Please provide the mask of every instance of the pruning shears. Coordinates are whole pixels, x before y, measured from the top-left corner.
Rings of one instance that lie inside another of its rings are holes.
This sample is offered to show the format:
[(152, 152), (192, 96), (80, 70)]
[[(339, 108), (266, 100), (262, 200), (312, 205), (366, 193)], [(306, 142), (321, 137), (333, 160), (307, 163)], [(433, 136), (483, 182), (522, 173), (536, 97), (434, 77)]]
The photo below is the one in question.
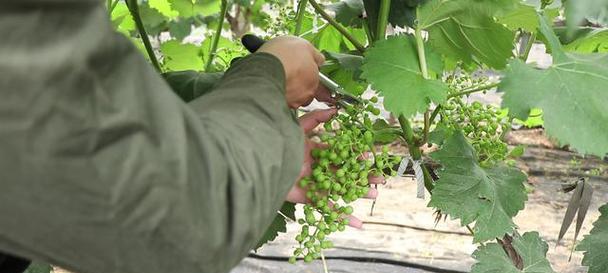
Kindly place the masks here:
[[(320, 83), (324, 85), (328, 89), (330, 93), (332, 98), (339, 106), (344, 107), (348, 105), (354, 105), (362, 103), (361, 99), (346, 92), (346, 90), (323, 73), (319, 72), (319, 77)], [(250, 34), (246, 34), (240, 39), (243, 45), (249, 52), (253, 53), (259, 49), (266, 41), (257, 36)]]

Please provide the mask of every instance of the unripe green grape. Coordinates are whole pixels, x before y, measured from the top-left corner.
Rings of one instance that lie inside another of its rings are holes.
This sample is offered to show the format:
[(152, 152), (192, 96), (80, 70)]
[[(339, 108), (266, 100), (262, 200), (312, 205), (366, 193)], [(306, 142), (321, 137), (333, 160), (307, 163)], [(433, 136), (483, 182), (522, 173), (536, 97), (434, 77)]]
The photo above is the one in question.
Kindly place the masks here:
[[(326, 249), (331, 248), (333, 247), (333, 243), (330, 241), (325, 241), (321, 242), (321, 248)], [(337, 231), (337, 228), (336, 229)]]
[(312, 262), (313, 258), (313, 255), (310, 253), (304, 256), (304, 262), (308, 263)]
[(293, 254), (296, 255), (296, 256), (293, 256), (289, 257), (288, 263), (289, 262), (291, 264), (295, 264), (297, 260), (296, 261), (296, 257), (297, 255), (301, 255), (299, 254)]
[(314, 246), (314, 242), (311, 240), (310, 240), (306, 242), (305, 241), (304, 246), (307, 248), (312, 248)]
[(378, 97), (374, 96), (370, 98), (370, 102), (375, 103), (379, 102), (378, 101)]
[(314, 216), (315, 215), (310, 214), (308, 215), (306, 215), (306, 222), (311, 225), (313, 225), (314, 224), (316, 220)]
[(314, 245), (313, 248), (316, 254), (317, 253), (321, 251), (321, 249), (322, 249), (320, 244), (318, 245)]

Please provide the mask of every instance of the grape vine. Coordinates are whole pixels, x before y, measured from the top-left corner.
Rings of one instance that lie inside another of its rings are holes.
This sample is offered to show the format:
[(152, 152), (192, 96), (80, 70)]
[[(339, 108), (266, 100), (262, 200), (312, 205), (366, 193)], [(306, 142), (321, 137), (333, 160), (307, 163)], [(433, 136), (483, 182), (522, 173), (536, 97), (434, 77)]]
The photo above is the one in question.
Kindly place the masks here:
[[(318, 140), (328, 147), (313, 151), (316, 162), (311, 176), (300, 181), (299, 186), (306, 189), (310, 203), (305, 206), (291, 262), (299, 258), (309, 262), (320, 256), (323, 250), (332, 247), (329, 234), (346, 229), (352, 209), (350, 203), (366, 195), (369, 188), (368, 175), (395, 176), (394, 167), (402, 158), (390, 154), (387, 147), (378, 145), (391, 142), (406, 147), (412, 160), (433, 162), (437, 167), (436, 171), (422, 164), (424, 185), (431, 196), (429, 206), (457, 219), (472, 232), (480, 248), (472, 254), (477, 260), (471, 272), (531, 272), (524, 269), (531, 264), (539, 265), (536, 272), (554, 272), (546, 257), (547, 245), (536, 231), (519, 234), (512, 219), (523, 208), (526, 198), (524, 174), (508, 163), (513, 152), (503, 140), (514, 120), (524, 121), (534, 113), (542, 113), (541, 123), (550, 137), (582, 154), (604, 157), (608, 152), (608, 118), (605, 108), (608, 97), (608, 68), (607, 1), (539, 1), (504, 0), (496, 1), (460, 0), (352, 0), (330, 1), (300, 0), (295, 3), (271, 0), (232, 1), (216, 0), (205, 1), (157, 0), (153, 6), (149, 1), (113, 1), (107, 4), (114, 25), (141, 49), (182, 98), (189, 100), (206, 93), (229, 65), (230, 59), (244, 53), (229, 30), (244, 24), (268, 37), (285, 34), (300, 35), (325, 53), (331, 63), (320, 70), (358, 97), (370, 86), (376, 96), (362, 105), (347, 107), (326, 125)], [(586, 251), (583, 264), (590, 267), (589, 273), (605, 273), (608, 264), (599, 253), (608, 251), (604, 245), (594, 243), (606, 240), (607, 212), (604, 205), (601, 218), (579, 249)], [(527, 59), (536, 44), (544, 44), (554, 63), (539, 68)], [(483, 105), (468, 98), (472, 93), (484, 93), (497, 90), (503, 93), (502, 106)], [(181, 42), (196, 26), (215, 32), (199, 44)], [(379, 117), (378, 100), (400, 123), (394, 124)], [(268, 230), (275, 235), (286, 227), (283, 219)], [(421, 148), (432, 143), (436, 152), (428, 154)], [(500, 76), (490, 79), (481, 75), (488, 70)], [(169, 40), (161, 40), (161, 33), (169, 33)], [(430, 173), (439, 173), (439, 179), (433, 179)], [(152, 48), (157, 41), (160, 48)]]

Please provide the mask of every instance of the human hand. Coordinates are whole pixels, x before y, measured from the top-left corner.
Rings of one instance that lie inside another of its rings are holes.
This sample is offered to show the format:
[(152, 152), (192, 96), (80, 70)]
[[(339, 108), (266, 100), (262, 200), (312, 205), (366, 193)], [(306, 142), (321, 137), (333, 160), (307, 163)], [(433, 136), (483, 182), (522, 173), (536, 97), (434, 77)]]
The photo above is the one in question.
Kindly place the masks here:
[[(310, 201), (306, 196), (306, 190), (298, 185), (297, 181), (312, 174), (312, 167), (315, 161), (311, 153), (312, 149), (325, 148), (325, 144), (315, 143), (307, 138), (305, 141), (305, 156), (299, 177), (294, 185), (290, 190), (286, 198), (287, 201), (295, 203), (309, 203)], [(300, 126), (306, 134), (310, 133), (316, 126), (329, 120), (336, 114), (337, 109), (330, 109), (326, 110), (314, 111), (303, 116), (299, 119), (300, 123)], [(385, 181), (384, 177), (371, 175), (367, 178), (370, 184), (383, 184)], [(356, 228), (362, 228), (362, 221), (351, 215), (349, 217), (349, 225)], [(374, 199), (377, 197), (378, 193), (376, 189), (370, 188), (365, 198)]]
[(319, 84), (318, 67), (322, 65), (325, 61), (324, 56), (307, 41), (301, 38), (292, 36), (281, 36), (270, 40), (264, 43), (257, 52), (264, 52), (269, 53), (277, 57), (283, 65), (286, 77), (286, 98), (288, 106), (294, 109), (307, 105), (315, 98), (321, 101), (331, 102), (332, 100), (328, 91), (323, 85)]

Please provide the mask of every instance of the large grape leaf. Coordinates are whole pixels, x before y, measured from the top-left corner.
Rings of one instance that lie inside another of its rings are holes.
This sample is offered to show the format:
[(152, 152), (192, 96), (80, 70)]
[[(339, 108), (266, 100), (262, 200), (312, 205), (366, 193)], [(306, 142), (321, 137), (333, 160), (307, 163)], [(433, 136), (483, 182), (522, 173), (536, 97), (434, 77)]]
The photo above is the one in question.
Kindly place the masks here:
[(528, 232), (520, 236), (514, 236), (513, 243), (514, 248), (523, 260), (523, 269), (521, 270), (515, 267), (513, 263), (504, 250), (498, 243), (490, 243), (480, 247), (473, 253), (473, 257), (478, 261), (472, 268), (471, 273), (555, 273), (546, 257), (548, 247), (547, 243), (542, 240), (537, 232)]
[(127, 36), (130, 36), (131, 31), (135, 30), (135, 23), (131, 16), (127, 6), (124, 2), (119, 2), (112, 11), (111, 15), (111, 19), (116, 29)]
[(342, 34), (333, 27), (328, 24), (315, 33), (310, 33), (302, 37), (311, 42), (317, 49), (335, 52), (341, 52), (341, 46), (343, 42)]
[(582, 53), (601, 53), (608, 52), (608, 29), (599, 29), (593, 31), (578, 39), (570, 43), (563, 48), (568, 51), (572, 51)]
[(190, 0), (171, 0), (171, 6), (174, 10), (178, 12), (180, 17), (189, 18), (194, 16), (201, 15), (208, 16), (220, 12), (220, 0), (198, 0), (194, 1)]
[[(414, 38), (409, 35), (399, 35), (378, 42), (366, 52), (361, 77), (366, 79), (384, 98), (384, 105), (386, 109), (397, 115), (401, 114), (407, 117), (426, 111), (431, 101), (438, 104), (445, 101), (448, 87), (441, 81), (433, 79), (424, 79), (421, 72)], [(427, 62), (430, 70), (438, 73), (442, 72), (441, 61), (437, 55), (432, 53), (428, 47), (426, 47)]]
[(544, 123), (547, 134), (557, 139), (560, 143), (569, 145), (580, 152), (604, 156), (608, 151), (608, 112), (606, 108), (608, 101), (608, 54), (602, 53), (586, 54), (568, 53), (563, 50), (559, 41), (545, 20), (541, 18), (540, 23), (540, 31), (545, 36), (553, 58), (553, 64), (545, 70), (536, 69), (516, 59), (511, 62), (501, 83), (499, 89), (505, 92), (503, 99), (503, 107), (509, 108), (509, 115), (522, 120), (526, 119), (530, 110), (535, 107), (543, 109)]
[(333, 3), (327, 6), (327, 9), (333, 11), (335, 14), (335, 20), (342, 24), (346, 26), (361, 26), (362, 16), (364, 11), (364, 7), (363, 0), (343, 0), (338, 2)]
[(505, 67), (508, 59), (512, 56), (514, 33), (503, 25), (496, 22), (493, 17), (494, 9), (489, 9), (487, 5), (498, 1), (455, 0), (450, 1), (442, 0), (432, 0), (424, 5), (420, 10), (419, 15), (418, 27), (429, 31), (429, 40), (434, 47), (447, 58), (464, 62), (467, 66), (477, 60), (493, 68), (500, 69)]
[(176, 40), (172, 40), (161, 44), (161, 48), (163, 55), (163, 64), (164, 68), (171, 71), (192, 70), (200, 71), (204, 69), (204, 63), (201, 48), (192, 44), (185, 44)]
[(584, 256), (582, 264), (589, 267), (589, 273), (603, 273), (608, 272), (608, 203), (599, 208), (601, 214), (598, 220), (592, 225), (594, 226), (589, 235), (586, 235), (576, 249), (578, 251), (584, 251)]
[(207, 73), (190, 70), (184, 71), (176, 71), (163, 73), (163, 76), (175, 93), (186, 102), (191, 101), (210, 92), (215, 85), (221, 78), (223, 76), (223, 72)]
[(519, 210), (524, 209), (524, 203), (527, 199), (523, 183), (526, 179), (525, 175), (517, 169), (500, 164), (492, 167), (483, 167), (479, 165), (477, 156), (474, 149), (466, 140), (462, 133), (458, 131), (449, 136), (440, 150), (431, 154), (432, 158), (436, 160), (442, 165), (442, 169), (439, 173), (439, 178), (434, 189), (429, 206), (439, 209), (443, 213), (449, 214), (453, 218), (459, 218), (463, 226), (475, 221), (474, 232), (474, 242), (483, 242), (513, 232), (515, 225), (512, 220)]
[(328, 76), (342, 87), (348, 92), (355, 95), (361, 95), (365, 90), (367, 86), (360, 78), (361, 72), (361, 66), (363, 62), (363, 57), (361, 56), (341, 53), (325, 52), (324, 51), (328, 65), (321, 66), (321, 71)]
[[(502, 14), (497, 18), (497, 22), (503, 24), (508, 28), (513, 31), (517, 31), (519, 28), (527, 32), (533, 33), (537, 32), (539, 26), (539, 22), (536, 9), (535, 7), (524, 3), (519, 3), (515, 9), (510, 10), (504, 14)], [(545, 13), (551, 20), (559, 15), (559, 8), (553, 8), (549, 9), (545, 9)]]
[(288, 202), (284, 202), (281, 208), (266, 231), (262, 237), (258, 242), (254, 248), (256, 250), (263, 246), (265, 244), (274, 240), (278, 236), (279, 232), (286, 233), (286, 221), (285, 216), (295, 220), (295, 204)]
[(163, 15), (169, 18), (176, 18), (180, 14), (172, 8), (171, 1), (169, 0), (148, 0), (148, 2), (149, 6), (157, 10), (158, 11)]
[(144, 23), (144, 27), (148, 35), (153, 36), (158, 36), (161, 32), (165, 31), (167, 24), (169, 20), (162, 14), (157, 10), (149, 6), (148, 3), (143, 3), (139, 5), (139, 13), (143, 23)]

